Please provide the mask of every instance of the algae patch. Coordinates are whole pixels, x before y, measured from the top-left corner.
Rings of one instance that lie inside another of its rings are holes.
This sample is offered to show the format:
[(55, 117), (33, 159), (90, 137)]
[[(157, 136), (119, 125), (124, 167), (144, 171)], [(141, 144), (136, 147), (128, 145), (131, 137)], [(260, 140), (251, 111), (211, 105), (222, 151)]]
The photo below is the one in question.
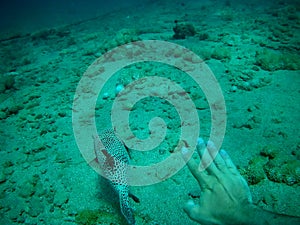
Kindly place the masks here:
[(285, 51), (277, 51), (269, 49), (264, 49), (261, 51), (256, 52), (256, 57), (255, 55), (256, 61), (256, 65), (260, 66), (263, 70), (271, 71), (282, 70), (299, 70), (300, 68), (300, 58), (298, 54), (298, 53), (289, 52)]
[(300, 161), (292, 155), (286, 154), (279, 154), (279, 150), (275, 147), (271, 146), (265, 146), (261, 151), (259, 156), (257, 156), (250, 160), (248, 166), (244, 169), (241, 170), (241, 174), (245, 177), (248, 183), (252, 185), (257, 184), (266, 178), (271, 181), (279, 183), (284, 183), (290, 186), (294, 185), (298, 185), (300, 182)]
[(103, 210), (94, 210), (86, 209), (81, 211), (76, 215), (75, 220), (75, 222), (79, 225), (89, 225), (102, 224), (121, 225), (126, 225), (126, 221), (119, 215), (115, 215), (111, 212), (110, 212)]

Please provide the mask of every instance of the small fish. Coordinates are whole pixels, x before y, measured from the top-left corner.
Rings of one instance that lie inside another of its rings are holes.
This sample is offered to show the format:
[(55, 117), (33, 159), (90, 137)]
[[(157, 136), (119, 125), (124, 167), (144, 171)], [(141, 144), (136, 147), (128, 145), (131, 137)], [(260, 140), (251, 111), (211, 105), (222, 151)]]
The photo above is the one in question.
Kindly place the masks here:
[(139, 199), (133, 195), (129, 193), (129, 189), (127, 181), (127, 166), (129, 163), (129, 156), (127, 151), (124, 145), (120, 139), (116, 135), (113, 129), (107, 129), (100, 133), (100, 136), (94, 136), (94, 150), (96, 155), (96, 159), (101, 168), (108, 179), (112, 187), (119, 195), (120, 205), (121, 211), (128, 223), (128, 224), (133, 225), (135, 224), (135, 220), (132, 209), (130, 205), (129, 197), (133, 197), (134, 201), (139, 202)]

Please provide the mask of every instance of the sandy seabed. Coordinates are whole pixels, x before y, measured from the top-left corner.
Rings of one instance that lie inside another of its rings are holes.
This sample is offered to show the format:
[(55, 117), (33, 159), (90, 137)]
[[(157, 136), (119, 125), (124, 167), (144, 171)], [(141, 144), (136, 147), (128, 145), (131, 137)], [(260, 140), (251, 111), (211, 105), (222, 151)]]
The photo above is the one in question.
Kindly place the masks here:
[[(216, 1), (194, 2), (156, 2), (124, 9), (86, 20), (29, 33), (14, 33), (0, 37), (1, 60), (0, 107), (0, 157), (1, 161), (0, 180), (0, 224), (95, 224), (126, 224), (120, 212), (118, 200), (114, 198), (102, 178), (86, 163), (77, 147), (72, 130), (72, 103), (77, 84), (86, 70), (97, 58), (114, 47), (136, 40), (164, 40), (182, 45), (198, 54), (212, 70), (222, 89), (226, 103), (227, 117), (227, 128), (223, 145), (250, 185), (254, 203), (265, 209), (285, 214), (300, 216), (300, 178), (299, 130), (300, 44), (300, 17), (299, 8), (280, 1), (268, 5), (221, 3)], [(131, 192), (140, 199), (140, 203), (131, 202), (137, 224), (196, 224), (189, 219), (182, 209), (185, 202), (192, 197), (196, 202), (201, 195), (198, 185), (185, 167), (174, 176), (160, 183), (144, 187), (131, 187)], [(195, 84), (178, 71), (152, 63), (134, 65), (117, 73), (100, 94), (97, 104), (96, 117), (99, 129), (109, 125), (110, 108), (115, 97), (115, 87), (119, 84), (125, 85), (144, 76), (161, 75), (174, 80), (186, 89), (195, 103), (201, 124), (201, 136), (208, 140), (210, 128), (210, 111), (204, 95)], [(134, 134), (144, 139), (148, 135), (147, 122), (154, 116), (161, 116), (168, 125), (167, 139), (160, 146), (149, 153), (132, 153), (132, 163), (143, 165), (154, 163), (170, 155), (178, 137), (178, 116), (173, 108), (161, 99), (146, 99), (136, 105), (131, 118)], [(195, 28), (195, 33), (179, 39), (174, 38), (175, 21), (179, 24), (189, 24)], [(148, 111), (145, 116), (145, 107)]]

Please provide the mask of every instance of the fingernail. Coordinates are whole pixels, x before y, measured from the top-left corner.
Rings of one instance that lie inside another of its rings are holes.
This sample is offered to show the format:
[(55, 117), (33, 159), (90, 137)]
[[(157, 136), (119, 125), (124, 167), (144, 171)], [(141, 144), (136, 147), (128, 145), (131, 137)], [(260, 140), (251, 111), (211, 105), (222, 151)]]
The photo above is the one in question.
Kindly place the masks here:
[(205, 144), (204, 140), (203, 139), (199, 137), (197, 140), (197, 146), (201, 146)]
[(215, 146), (213, 142), (209, 140), (207, 143), (207, 147), (214, 147)]
[(223, 149), (222, 149), (218, 152), (220, 152), (220, 155), (224, 157), (228, 157), (228, 156), (227, 152)]
[(188, 206), (194, 206), (195, 204), (193, 200), (189, 200), (186, 202), (186, 206), (190, 207)]
[(189, 151), (186, 147), (182, 147), (181, 151), (183, 155), (186, 155)]

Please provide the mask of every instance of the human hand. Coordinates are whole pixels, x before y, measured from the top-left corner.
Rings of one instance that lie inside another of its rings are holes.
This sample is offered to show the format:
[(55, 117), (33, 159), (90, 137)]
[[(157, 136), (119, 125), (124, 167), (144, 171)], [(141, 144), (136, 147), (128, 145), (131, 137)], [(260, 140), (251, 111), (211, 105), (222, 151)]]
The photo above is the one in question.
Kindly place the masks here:
[[(236, 167), (231, 160), (228, 154), (222, 149), (219, 153), (214, 144), (209, 141), (206, 147), (203, 140), (199, 138), (197, 146), (197, 151), (202, 162), (198, 165), (193, 158), (188, 161), (187, 165), (189, 169), (198, 182), (201, 189), (200, 203), (196, 204), (191, 200), (186, 203), (184, 210), (192, 220), (196, 221), (202, 224), (248, 224), (242, 222), (246, 220), (243, 216), (247, 215), (247, 211), (252, 210), (252, 197), (248, 186), (244, 178), (240, 174)], [(183, 147), (182, 151), (184, 158), (187, 154), (187, 149)], [(210, 165), (209, 162), (213, 162)]]

